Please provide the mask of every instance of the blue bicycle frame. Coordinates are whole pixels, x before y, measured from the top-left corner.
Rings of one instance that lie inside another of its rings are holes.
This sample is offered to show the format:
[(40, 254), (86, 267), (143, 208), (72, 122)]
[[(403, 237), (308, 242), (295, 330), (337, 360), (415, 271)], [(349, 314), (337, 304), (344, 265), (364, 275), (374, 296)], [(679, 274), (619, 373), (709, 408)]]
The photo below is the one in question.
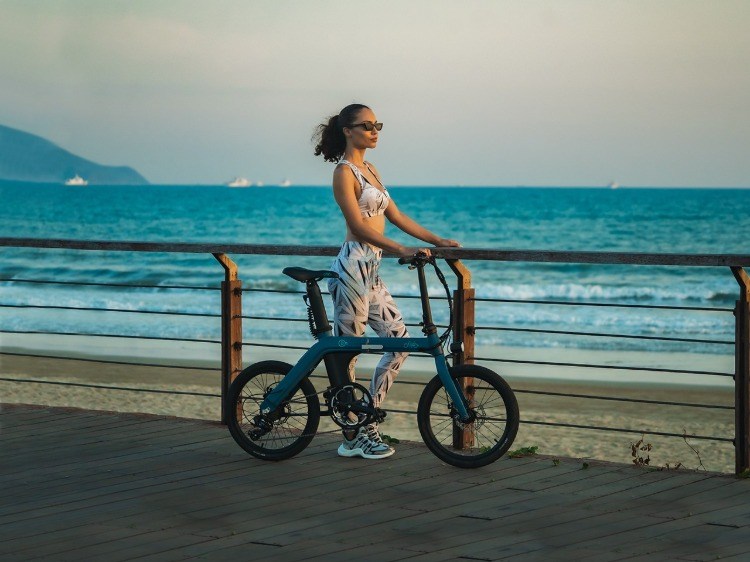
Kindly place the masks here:
[(333, 360), (338, 354), (346, 360), (361, 353), (404, 352), (425, 352), (435, 358), (436, 371), (451, 399), (461, 420), (470, 419), (466, 401), (461, 390), (450, 376), (441, 341), (432, 321), (422, 262), (418, 269), (418, 273), (423, 312), (423, 324), (426, 337), (418, 338), (406, 338), (334, 336), (330, 326), (321, 300), (319, 288), (314, 280), (307, 281), (307, 291), (315, 321), (320, 331), (315, 333), (319, 339), (265, 398), (260, 407), (261, 415), (267, 415), (276, 410), (301, 382), (305, 377), (309, 376), (318, 364), (325, 359), (330, 381), (334, 384), (340, 384), (345, 377), (340, 364)]
[(469, 416), (464, 397), (450, 376), (440, 340), (436, 333), (422, 338), (374, 338), (342, 336), (337, 338), (328, 332), (322, 334), (320, 339), (301, 357), (297, 363), (261, 403), (261, 414), (268, 414), (276, 409), (286, 399), (305, 377), (310, 374), (326, 355), (341, 353), (363, 353), (398, 352), (424, 352), (434, 357), (437, 373), (451, 398), (456, 409), (462, 419), (468, 419)]

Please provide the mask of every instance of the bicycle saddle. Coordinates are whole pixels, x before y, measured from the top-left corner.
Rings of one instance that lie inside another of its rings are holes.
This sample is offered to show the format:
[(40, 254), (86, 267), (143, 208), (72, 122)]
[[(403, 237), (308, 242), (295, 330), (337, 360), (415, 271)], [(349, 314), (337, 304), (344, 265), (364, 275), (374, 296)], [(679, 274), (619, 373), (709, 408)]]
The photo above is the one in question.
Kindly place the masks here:
[(335, 272), (328, 270), (311, 270), (299, 267), (288, 267), (283, 270), (284, 274), (300, 282), (318, 281), (324, 278), (339, 278), (339, 275)]

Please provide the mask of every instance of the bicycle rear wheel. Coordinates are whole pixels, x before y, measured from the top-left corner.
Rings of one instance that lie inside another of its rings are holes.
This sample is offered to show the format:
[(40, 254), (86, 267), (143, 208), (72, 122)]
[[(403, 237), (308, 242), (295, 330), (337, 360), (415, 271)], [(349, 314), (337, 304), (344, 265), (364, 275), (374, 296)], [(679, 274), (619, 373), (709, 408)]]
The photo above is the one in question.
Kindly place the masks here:
[[(465, 394), (469, 399), (469, 410), (473, 420), (464, 424), (460, 423), (452, 401), (438, 375), (434, 377), (425, 388), (419, 402), (417, 419), (420, 432), (427, 447), (439, 458), (449, 464), (462, 468), (475, 468), (487, 465), (500, 458), (513, 444), (519, 425), (519, 412), (515, 395), (507, 383), (496, 373), (484, 367), (473, 365), (461, 365), (450, 370), (451, 377), (461, 389), (467, 386)], [(463, 433), (465, 443), (455, 440), (458, 433)]]
[(266, 417), (272, 421), (271, 429), (259, 433), (256, 418), (260, 413), (260, 405), (264, 399), (292, 368), (289, 364), (277, 361), (263, 361), (244, 369), (231, 385), (227, 395), (228, 419), (228, 428), (235, 441), (248, 453), (260, 459), (277, 461), (290, 458), (303, 450), (312, 440), (317, 430), (320, 417), (320, 403), (314, 387), (307, 377), (300, 384), (280, 405), (276, 410)]

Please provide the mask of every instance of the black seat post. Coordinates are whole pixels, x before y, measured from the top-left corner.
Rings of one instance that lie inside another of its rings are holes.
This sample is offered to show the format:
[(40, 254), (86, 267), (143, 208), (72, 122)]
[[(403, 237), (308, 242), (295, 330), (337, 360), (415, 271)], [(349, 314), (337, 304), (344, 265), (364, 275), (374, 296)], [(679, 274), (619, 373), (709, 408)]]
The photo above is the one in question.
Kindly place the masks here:
[[(306, 286), (310, 309), (311, 309), (316, 328), (316, 334), (319, 336), (328, 337), (333, 335), (326, 312), (319, 286), (315, 280), (307, 280)], [(348, 367), (351, 361), (358, 353), (350, 353), (326, 354), (323, 359), (330, 382), (332, 386), (339, 386), (351, 382), (348, 372)]]
[(332, 336), (332, 329), (329, 322), (319, 286), (316, 281), (313, 279), (306, 282), (306, 289), (316, 328), (316, 333), (320, 335)]

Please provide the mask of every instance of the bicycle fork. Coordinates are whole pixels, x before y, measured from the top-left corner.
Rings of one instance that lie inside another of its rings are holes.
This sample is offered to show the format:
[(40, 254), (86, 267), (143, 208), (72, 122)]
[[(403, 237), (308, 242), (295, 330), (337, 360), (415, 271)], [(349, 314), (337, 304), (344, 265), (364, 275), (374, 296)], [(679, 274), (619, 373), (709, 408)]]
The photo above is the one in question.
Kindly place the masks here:
[(469, 409), (467, 401), (457, 383), (450, 375), (445, 357), (441, 352), (440, 354), (435, 356), (435, 361), (437, 373), (441, 380), (443, 385), (452, 401), (455, 410), (458, 416), (458, 421), (462, 423), (468, 423), (473, 421), (473, 416)]

